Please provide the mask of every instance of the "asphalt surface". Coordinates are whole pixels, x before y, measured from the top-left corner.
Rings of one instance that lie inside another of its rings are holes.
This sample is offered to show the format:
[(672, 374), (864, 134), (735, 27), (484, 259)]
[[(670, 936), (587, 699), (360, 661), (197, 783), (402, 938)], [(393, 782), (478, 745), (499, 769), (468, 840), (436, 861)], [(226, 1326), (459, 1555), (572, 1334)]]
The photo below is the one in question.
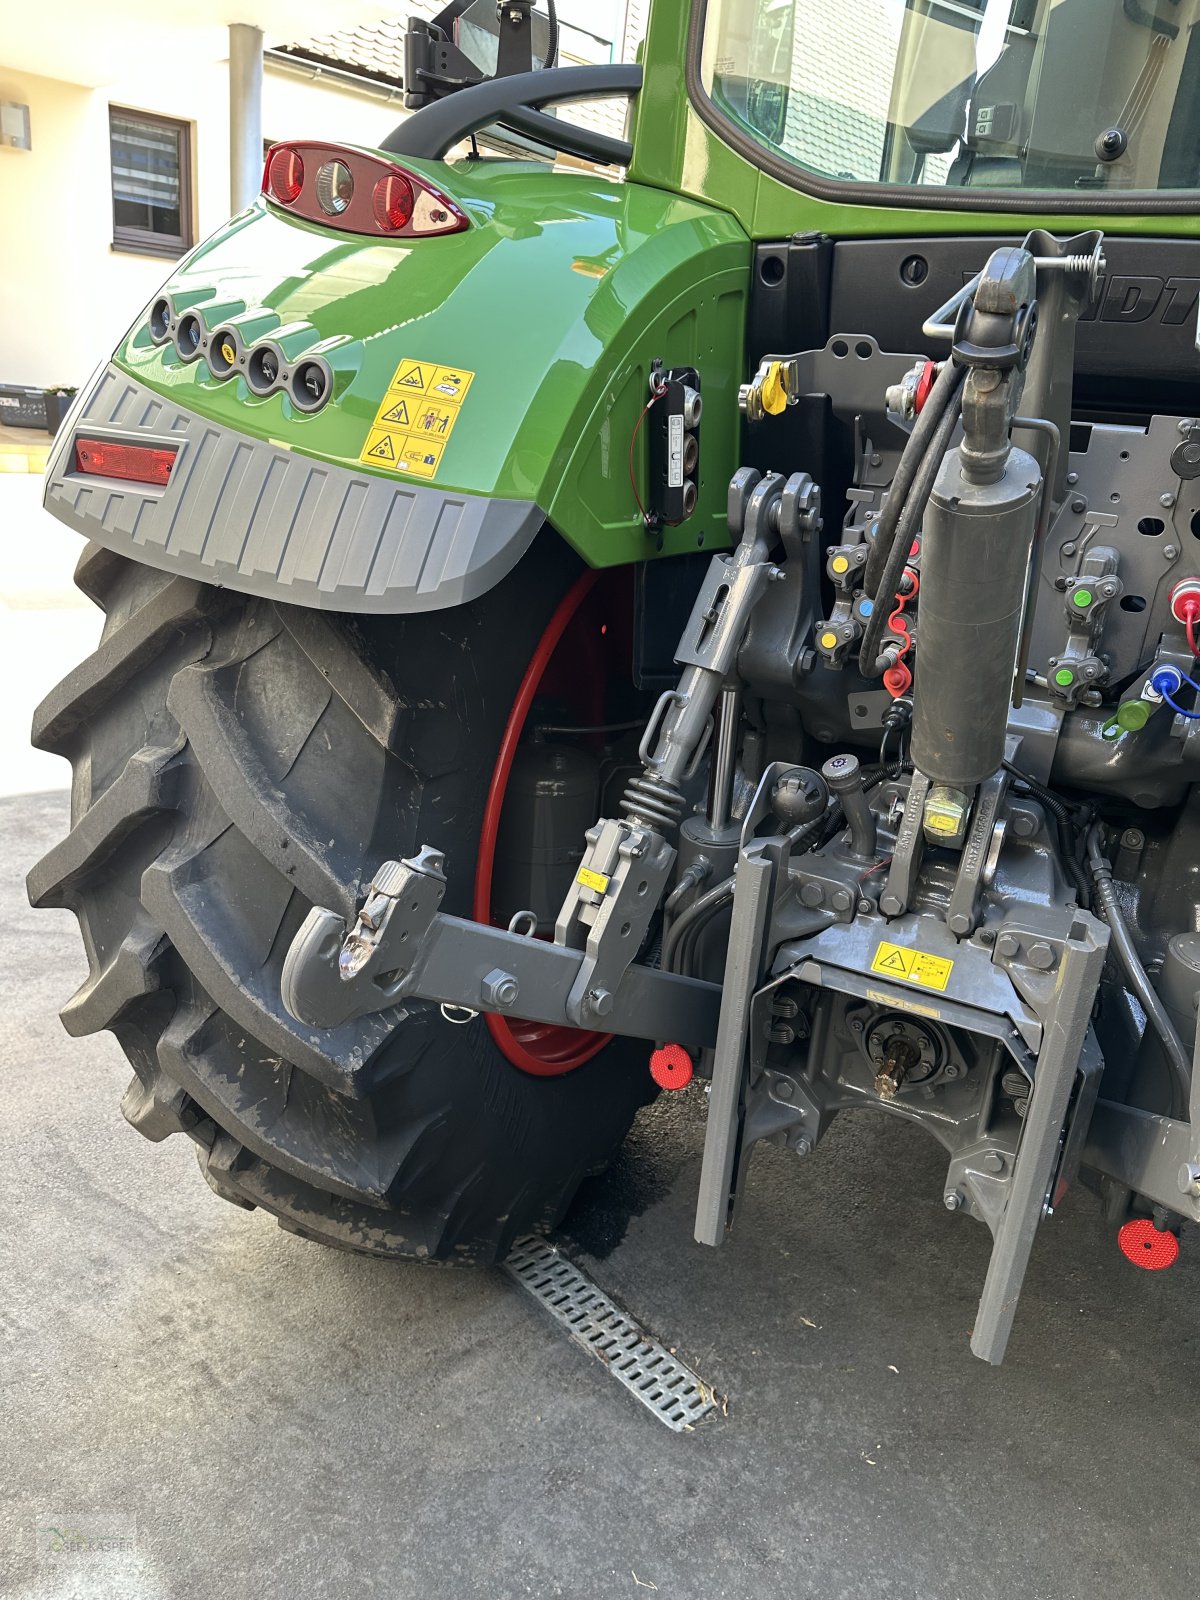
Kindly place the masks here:
[[(67, 828), (66, 793), (26, 790), (66, 780), (60, 762), (30, 770), (20, 749), (0, 748), (0, 1140), (0, 1328), (0, 1595), (28, 1600), (146, 1600), (243, 1595), (259, 1600), (507, 1600), (511, 1597), (844, 1600), (1194, 1600), (1199, 1564), (1192, 1535), (1200, 1243), (1190, 1236), (1173, 1271), (1149, 1275), (1125, 1265), (1089, 1194), (1077, 1192), (1040, 1235), (1005, 1368), (991, 1370), (970, 1357), (968, 1339), (989, 1248), (983, 1228), (942, 1208), (944, 1159), (930, 1139), (879, 1116), (845, 1117), (806, 1162), (774, 1148), (759, 1152), (735, 1238), (717, 1253), (690, 1240), (705, 1103), (696, 1091), (664, 1099), (642, 1116), (615, 1170), (590, 1183), (559, 1242), (728, 1400), (727, 1413), (684, 1436), (663, 1429), (503, 1274), (402, 1267), (322, 1250), (212, 1196), (184, 1139), (150, 1146), (121, 1120), (117, 1103), (131, 1073), (111, 1036), (69, 1040), (55, 1014), (87, 969), (72, 916), (27, 908), (23, 874)], [(9, 693), (8, 717), (22, 716), (41, 678), (71, 666), (48, 647)], [(54, 1550), (54, 1527), (107, 1538), (109, 1549)], [(59, 639), (32, 619), (30, 637)]]

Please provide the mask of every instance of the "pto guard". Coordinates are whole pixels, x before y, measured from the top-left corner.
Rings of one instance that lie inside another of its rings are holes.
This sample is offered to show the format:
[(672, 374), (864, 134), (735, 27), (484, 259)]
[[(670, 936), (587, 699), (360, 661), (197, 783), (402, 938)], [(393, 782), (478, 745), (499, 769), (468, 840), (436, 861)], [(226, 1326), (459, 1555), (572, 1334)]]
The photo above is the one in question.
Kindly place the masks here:
[[(402, 613), (457, 606), (489, 590), (517, 563), (547, 520), (595, 567), (725, 544), (725, 487), (736, 465), (737, 407), (750, 243), (731, 217), (656, 190), (531, 163), (408, 163), (462, 207), (472, 225), (454, 236), (403, 241), (337, 233), (290, 216), (262, 198), (184, 261), (118, 350), (84, 389), (62, 428), (47, 471), (45, 505), (52, 514), (105, 548), (166, 571), (271, 599), (347, 612)], [(655, 358), (704, 370), (706, 421), (698, 508), (684, 528), (665, 530), (660, 553), (643, 529), (628, 482), (629, 446)], [(165, 488), (79, 471), (74, 443), (79, 437), (179, 451)], [(289, 381), (304, 362), (319, 363), (329, 379), (329, 399), (314, 411)], [(253, 360), (269, 349), (280, 379), (271, 390)]]

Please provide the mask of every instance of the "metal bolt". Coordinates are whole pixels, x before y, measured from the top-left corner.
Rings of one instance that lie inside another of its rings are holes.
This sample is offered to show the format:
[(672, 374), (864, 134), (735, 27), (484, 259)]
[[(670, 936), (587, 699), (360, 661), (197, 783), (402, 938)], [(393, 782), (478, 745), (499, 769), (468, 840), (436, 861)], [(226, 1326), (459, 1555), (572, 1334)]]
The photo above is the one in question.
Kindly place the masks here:
[(866, 915), (874, 910), (874, 904), (870, 899), (864, 897), (858, 901), (856, 909), (859, 915)]
[(1185, 1162), (1180, 1167), (1178, 1177), (1178, 1183), (1181, 1193), (1191, 1197), (1200, 1197), (1200, 1164), (1193, 1162)]
[(943, 1199), (945, 1208), (950, 1212), (954, 1212), (960, 1209), (963, 1204), (964, 1197), (958, 1190), (949, 1190), (945, 1192)]
[(1004, 1159), (1000, 1152), (992, 1150), (983, 1154), (980, 1161), (981, 1169), (992, 1174), (998, 1174), (1004, 1171), (1005, 1165)]
[(982, 945), (989, 946), (995, 944), (996, 935), (993, 930), (984, 928), (978, 931), (977, 938)]
[(1165, 493), (1160, 496), (1159, 502), (1162, 507), (1168, 509), (1174, 506), (1176, 502), (1176, 496), (1171, 493)]
[(850, 1025), (853, 1032), (860, 1033), (864, 1030), (864, 1024), (861, 1018), (854, 1018)]
[(824, 901), (824, 889), (819, 883), (809, 882), (803, 885), (800, 892), (800, 898), (803, 905), (810, 908), (820, 907)]
[(774, 583), (784, 581), (786, 577), (786, 573), (783, 568), (776, 566), (770, 569), (769, 576), (769, 580)]
[(1067, 485), (1073, 487), (1079, 482), (1079, 473), (1072, 471), (1067, 474), (1066, 479)]
[(1071, 511), (1077, 514), (1083, 514), (1087, 508), (1087, 502), (1082, 498), (1077, 498), (1071, 501)]
[(785, 1078), (780, 1078), (775, 1081), (775, 1093), (778, 1098), (784, 1100), (789, 1100), (793, 1097), (794, 1091), (794, 1086), (792, 1082)]
[(1037, 821), (1030, 812), (1016, 811), (1011, 818), (1011, 827), (1016, 838), (1031, 838), (1037, 832)]
[(954, 1062), (948, 1062), (944, 1069), (943, 1076), (948, 1081), (952, 1081), (958, 1079), (960, 1075), (960, 1069), (958, 1064)]
[(1077, 547), (1075, 541), (1069, 541), (1062, 546), (1062, 555), (1068, 557), (1073, 556), (1076, 552)]
[(958, 912), (949, 916), (947, 924), (951, 932), (957, 937), (965, 937), (971, 930), (971, 918), (967, 912)]
[(1052, 946), (1044, 941), (1037, 941), (1031, 945), (1026, 953), (1026, 958), (1030, 965), (1040, 970), (1051, 970), (1055, 965), (1058, 958)]
[(880, 897), (879, 907), (884, 916), (891, 917), (899, 916), (903, 910), (903, 904), (899, 896), (894, 894), (885, 894)]
[(1145, 834), (1138, 828), (1127, 828), (1122, 834), (1120, 840), (1120, 847), (1132, 851), (1139, 851), (1145, 846)]
[(1005, 959), (1014, 959), (1020, 954), (1021, 943), (1018, 937), (1010, 932), (1002, 933), (997, 939), (995, 947), (997, 955)]
[(485, 1004), (494, 1005), (503, 1008), (511, 1007), (519, 997), (519, 984), (516, 976), (498, 968), (489, 972), (481, 982), (481, 997)]
[(811, 1153), (813, 1147), (811, 1139), (803, 1134), (798, 1134), (789, 1141), (792, 1149), (798, 1156), (806, 1156)]
[(1164, 560), (1169, 562), (1174, 560), (1178, 553), (1177, 547), (1171, 543), (1163, 547), (1162, 553)]
[(850, 909), (853, 903), (853, 897), (849, 890), (842, 888), (834, 890), (830, 898), (831, 907), (836, 911), (844, 913)]
[(608, 1015), (613, 1007), (614, 1001), (612, 993), (602, 988), (598, 988), (590, 991), (587, 998), (589, 1011), (595, 1016), (602, 1017)]

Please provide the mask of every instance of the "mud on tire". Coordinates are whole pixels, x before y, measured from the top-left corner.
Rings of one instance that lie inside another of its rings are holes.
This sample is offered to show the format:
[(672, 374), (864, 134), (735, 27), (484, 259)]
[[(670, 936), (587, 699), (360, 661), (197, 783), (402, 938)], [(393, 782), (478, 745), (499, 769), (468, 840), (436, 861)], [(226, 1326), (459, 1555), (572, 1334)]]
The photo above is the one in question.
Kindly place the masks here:
[(334, 617), (245, 597), (160, 573), (89, 545), (75, 579), (107, 613), (101, 646), (46, 699), (35, 716), (34, 744), (72, 761), (72, 832), (29, 873), (30, 901), (76, 912), (91, 971), (61, 1015), (73, 1036), (110, 1028), (135, 1069), (121, 1108), (131, 1124), (153, 1141), (180, 1132), (195, 1140), (206, 1180), (226, 1200), (272, 1212), (287, 1229), (333, 1245), (403, 1258), (497, 1260), (519, 1234), (551, 1228), (563, 1214), (583, 1177), (606, 1163), (647, 1094), (644, 1046), (617, 1041), (565, 1077), (527, 1077), (498, 1054), (481, 1019), (456, 1027), (423, 1005), (402, 1021), (393, 1011), (321, 1035), (291, 1020), (279, 1001), (279, 973), (290, 941), (313, 903), (351, 912), (365, 870), (428, 842), (446, 850), (450, 883), (445, 910), (466, 916), (484, 802), (501, 732), (531, 648), (579, 567), (567, 550), (547, 537), (495, 592), (455, 611), (388, 619)]

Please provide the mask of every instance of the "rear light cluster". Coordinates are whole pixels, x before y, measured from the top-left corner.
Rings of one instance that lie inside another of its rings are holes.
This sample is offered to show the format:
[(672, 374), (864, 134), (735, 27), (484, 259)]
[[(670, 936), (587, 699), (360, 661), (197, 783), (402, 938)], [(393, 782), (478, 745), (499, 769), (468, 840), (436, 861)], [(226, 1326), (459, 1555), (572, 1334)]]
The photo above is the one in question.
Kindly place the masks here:
[(196, 308), (177, 313), (169, 297), (163, 295), (151, 307), (148, 325), (152, 341), (159, 346), (171, 344), (180, 360), (188, 364), (204, 358), (212, 375), (220, 381), (240, 374), (254, 395), (265, 397), (278, 392), (286, 393), (294, 406), (302, 412), (312, 413), (321, 409), (333, 395), (334, 381), (330, 366), (322, 356), (301, 351), (290, 358), (280, 343), (268, 336), (247, 347), (237, 326), (221, 325), (210, 332)]
[(75, 441), (75, 470), (86, 475), (131, 481), (161, 487), (167, 484), (178, 452), (174, 449), (131, 445), (102, 439), (77, 437)]
[(305, 219), (365, 236), (411, 238), (450, 234), (469, 228), (469, 219), (447, 196), (420, 177), (383, 158), (338, 146), (314, 143), (274, 145), (267, 154), (262, 192), (274, 203)]

